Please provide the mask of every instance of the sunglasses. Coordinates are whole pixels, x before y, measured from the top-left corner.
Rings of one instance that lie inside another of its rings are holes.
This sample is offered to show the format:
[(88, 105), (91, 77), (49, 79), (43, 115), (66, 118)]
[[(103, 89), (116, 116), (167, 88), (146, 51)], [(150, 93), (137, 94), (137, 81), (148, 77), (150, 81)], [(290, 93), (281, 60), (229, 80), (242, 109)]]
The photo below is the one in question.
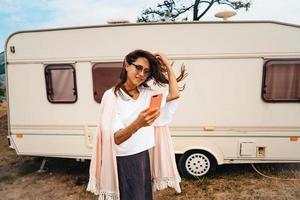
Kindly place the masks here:
[(147, 77), (151, 74), (150, 69), (146, 68), (148, 69), (144, 69), (143, 66), (132, 63), (132, 64), (135, 68), (137, 73), (139, 73), (143, 72), (143, 74)]

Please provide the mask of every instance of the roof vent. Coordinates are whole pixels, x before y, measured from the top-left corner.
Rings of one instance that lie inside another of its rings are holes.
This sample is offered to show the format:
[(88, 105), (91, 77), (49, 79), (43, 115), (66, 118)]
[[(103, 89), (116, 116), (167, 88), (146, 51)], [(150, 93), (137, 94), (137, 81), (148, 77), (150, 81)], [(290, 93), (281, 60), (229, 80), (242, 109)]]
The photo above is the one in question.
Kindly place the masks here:
[(235, 16), (236, 14), (236, 12), (234, 11), (224, 10), (226, 11), (221, 11), (216, 13), (215, 16), (215, 17), (219, 18), (223, 18), (224, 21), (227, 21), (229, 17)]
[(130, 23), (130, 21), (128, 20), (109, 20), (108, 19), (107, 24), (121, 24)]

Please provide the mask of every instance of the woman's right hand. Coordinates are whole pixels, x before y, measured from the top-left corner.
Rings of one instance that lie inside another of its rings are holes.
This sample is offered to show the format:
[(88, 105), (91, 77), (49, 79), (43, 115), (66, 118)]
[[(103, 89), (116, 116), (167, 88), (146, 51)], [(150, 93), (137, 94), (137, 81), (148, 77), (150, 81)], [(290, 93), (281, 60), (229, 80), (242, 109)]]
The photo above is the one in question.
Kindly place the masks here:
[(148, 108), (140, 112), (140, 113), (135, 121), (141, 129), (143, 127), (149, 126), (159, 117), (160, 113), (160, 109), (158, 108)]

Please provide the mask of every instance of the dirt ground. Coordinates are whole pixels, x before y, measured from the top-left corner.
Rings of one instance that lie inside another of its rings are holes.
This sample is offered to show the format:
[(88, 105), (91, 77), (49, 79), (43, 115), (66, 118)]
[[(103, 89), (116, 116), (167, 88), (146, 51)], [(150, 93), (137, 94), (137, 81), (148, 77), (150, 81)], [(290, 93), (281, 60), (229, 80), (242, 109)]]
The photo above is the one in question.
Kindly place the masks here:
[[(37, 173), (42, 160), (41, 158), (24, 156), (17, 156), (14, 150), (9, 149), (6, 137), (7, 133), (7, 127), (6, 104), (0, 104), (0, 198), (1, 200), (18, 199), (26, 200), (59, 199), (75, 200), (84, 199), (90, 200), (97, 199), (97, 196), (85, 191), (88, 179), (88, 174), (89, 162), (77, 162), (71, 159), (65, 159), (49, 158), (46, 163), (44, 173)], [(229, 165), (219, 166), (214, 177), (195, 180), (189, 180), (183, 179), (181, 184), (182, 194), (176, 194), (174, 190), (168, 189), (154, 193), (154, 200), (182, 200), (233, 199), (300, 199), (300, 181), (289, 181), (270, 179), (265, 178), (255, 173), (249, 164), (244, 165)], [(285, 178), (296, 178), (300, 179), (300, 164), (260, 164), (255, 166), (260, 170), (269, 175)]]

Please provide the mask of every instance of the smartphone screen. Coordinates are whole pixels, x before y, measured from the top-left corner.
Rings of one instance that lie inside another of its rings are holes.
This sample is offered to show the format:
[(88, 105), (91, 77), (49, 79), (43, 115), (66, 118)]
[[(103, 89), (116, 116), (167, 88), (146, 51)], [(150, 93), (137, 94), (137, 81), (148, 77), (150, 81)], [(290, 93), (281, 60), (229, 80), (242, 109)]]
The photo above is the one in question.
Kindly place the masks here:
[(148, 107), (152, 108), (156, 108), (154, 107), (160, 108), (162, 100), (162, 96), (164, 95), (161, 94), (157, 94), (152, 96), (150, 102), (150, 106)]

